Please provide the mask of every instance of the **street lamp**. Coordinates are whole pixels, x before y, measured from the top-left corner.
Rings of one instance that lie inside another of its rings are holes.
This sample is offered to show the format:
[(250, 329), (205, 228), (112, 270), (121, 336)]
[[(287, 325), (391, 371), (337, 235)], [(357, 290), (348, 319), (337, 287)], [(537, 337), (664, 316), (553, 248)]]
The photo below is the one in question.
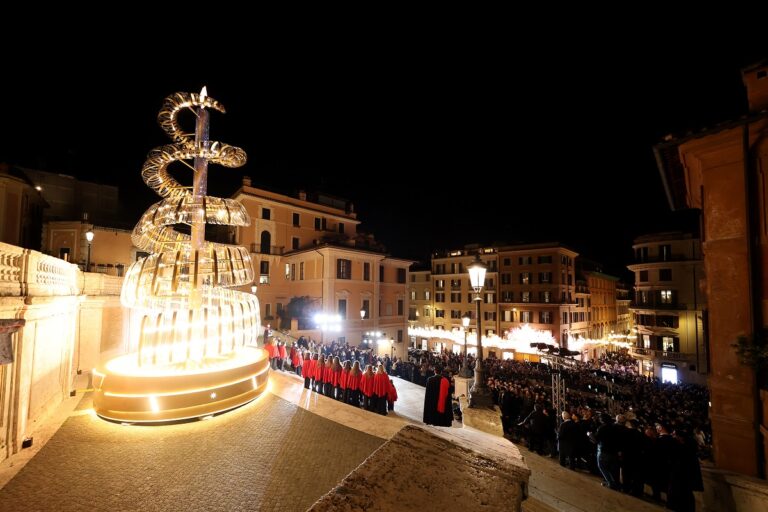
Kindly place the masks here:
[(389, 341), (391, 349), (390, 354), (390, 359), (393, 359), (394, 357), (394, 338), (390, 338)]
[(88, 243), (85, 271), (88, 272), (90, 271), (91, 245), (94, 238), (94, 232), (89, 229), (85, 234), (86, 239)]
[(481, 312), (482, 290), (484, 285), (487, 268), (480, 259), (479, 254), (476, 254), (475, 260), (468, 266), (468, 270), (470, 278), (470, 283), (475, 293), (474, 301), (476, 302), (477, 348), (477, 355), (474, 373), (474, 382), (470, 390), (469, 407), (488, 407), (492, 406), (493, 402), (491, 393), (486, 384), (485, 373), (483, 366), (483, 351), (481, 338), (482, 328)]
[(468, 329), (470, 322), (470, 317), (468, 313), (462, 317), (462, 323), (464, 331), (464, 341), (463, 354), (464, 358), (460, 372), (460, 375), (465, 378), (472, 378), (472, 370), (469, 368), (467, 350), (467, 345)]

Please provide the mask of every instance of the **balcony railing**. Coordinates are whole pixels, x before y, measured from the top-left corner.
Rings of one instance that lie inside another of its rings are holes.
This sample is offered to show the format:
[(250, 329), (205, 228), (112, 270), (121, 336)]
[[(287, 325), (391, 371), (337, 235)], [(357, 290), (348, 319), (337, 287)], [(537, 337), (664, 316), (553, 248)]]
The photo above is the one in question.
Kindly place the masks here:
[(638, 355), (660, 359), (677, 360), (682, 361), (689, 360), (693, 355), (676, 352), (671, 352), (651, 349), (638, 347), (631, 347), (630, 350), (631, 354)]
[(284, 247), (280, 246), (267, 246), (257, 243), (251, 243), (250, 250), (251, 253), (263, 254), (274, 255), (282, 255), (284, 251)]
[(671, 303), (665, 303), (649, 301), (648, 303), (643, 303), (635, 301), (631, 301), (630, 308), (635, 309), (644, 309), (667, 310), (684, 310), (688, 309), (687, 304), (675, 302)]

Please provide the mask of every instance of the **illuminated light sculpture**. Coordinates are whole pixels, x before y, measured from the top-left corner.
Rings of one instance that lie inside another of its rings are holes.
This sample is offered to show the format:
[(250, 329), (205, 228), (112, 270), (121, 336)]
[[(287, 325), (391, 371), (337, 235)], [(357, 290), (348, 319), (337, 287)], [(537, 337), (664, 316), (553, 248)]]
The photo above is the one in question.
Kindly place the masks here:
[[(142, 170), (143, 180), (164, 199), (149, 208), (135, 227), (132, 236), (133, 244), (151, 254), (135, 262), (126, 273), (121, 295), (123, 305), (141, 312), (141, 328), (133, 350), (94, 369), (94, 410), (101, 417), (122, 422), (159, 422), (208, 416), (245, 404), (260, 395), (267, 387), (269, 366), (266, 352), (254, 346), (260, 329), (259, 303), (255, 295), (231, 289), (249, 284), (254, 280), (250, 254), (242, 247), (205, 241), (205, 224), (248, 226), (251, 219), (238, 201), (206, 196), (208, 162), (237, 168), (245, 163), (246, 155), (243, 149), (208, 140), (208, 108), (224, 112), (223, 106), (208, 96), (204, 87), (200, 94), (176, 93), (166, 98), (157, 120), (174, 143), (151, 150)], [(167, 172), (170, 164), (194, 158), (194, 178), (191, 190), (178, 182)], [(194, 140), (179, 127), (177, 116), (185, 108), (191, 109), (197, 117)], [(179, 232), (172, 227), (178, 224), (190, 225), (190, 234)]]

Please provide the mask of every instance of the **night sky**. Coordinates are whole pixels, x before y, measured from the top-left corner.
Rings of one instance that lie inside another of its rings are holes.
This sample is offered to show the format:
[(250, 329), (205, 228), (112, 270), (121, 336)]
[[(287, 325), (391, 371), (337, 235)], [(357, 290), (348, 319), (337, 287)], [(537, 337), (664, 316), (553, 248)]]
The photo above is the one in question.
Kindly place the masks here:
[(235, 60), (213, 55), (200, 70), (169, 52), (164, 62), (179, 62), (170, 67), (126, 52), (107, 61), (94, 57), (88, 48), (47, 49), (46, 54), (13, 58), (2, 84), (5, 99), (0, 160), (120, 186), (126, 210), (137, 217), (156, 197), (142, 183), (139, 170), (148, 150), (169, 141), (155, 122), (163, 97), (178, 90), (198, 92), (202, 85), (229, 110), (226, 115), (212, 114), (211, 138), (243, 147), (250, 157), (244, 169), (211, 168), (209, 194), (228, 197), (238, 186), (243, 175), (251, 176), (255, 186), (290, 193), (300, 189), (326, 192), (352, 200), (366, 231), (373, 232), (395, 256), (427, 260), (431, 251), (459, 247), (467, 243), (562, 241), (618, 273), (630, 258), (632, 237), (650, 232), (683, 228), (691, 223), (692, 215), (670, 213), (651, 149), (667, 133), (682, 134), (747, 112), (739, 69), (766, 56), (751, 52), (712, 52), (694, 49), (683, 57), (677, 52), (624, 50), (621, 60), (606, 46), (577, 45), (554, 57), (490, 49), (483, 46), (452, 47), (428, 43), (396, 49), (385, 44), (356, 48), (354, 44), (335, 50), (311, 45), (277, 56), (272, 47), (254, 47), (238, 68)]

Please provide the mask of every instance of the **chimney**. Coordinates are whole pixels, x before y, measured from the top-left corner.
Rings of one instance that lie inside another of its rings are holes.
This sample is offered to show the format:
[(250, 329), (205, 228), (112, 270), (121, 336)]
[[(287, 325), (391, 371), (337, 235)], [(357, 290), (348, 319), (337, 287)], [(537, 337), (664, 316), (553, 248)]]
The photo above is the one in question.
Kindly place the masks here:
[(251, 187), (252, 181), (251, 182), (251, 177), (247, 176), (243, 176), (242, 183), (243, 186), (246, 187)]
[(750, 112), (758, 112), (768, 108), (768, 59), (764, 61), (754, 64), (742, 70), (742, 79), (747, 91), (748, 104)]
[(300, 190), (298, 193), (298, 198), (303, 201), (306, 201), (307, 199), (307, 195), (305, 191), (304, 190)]

